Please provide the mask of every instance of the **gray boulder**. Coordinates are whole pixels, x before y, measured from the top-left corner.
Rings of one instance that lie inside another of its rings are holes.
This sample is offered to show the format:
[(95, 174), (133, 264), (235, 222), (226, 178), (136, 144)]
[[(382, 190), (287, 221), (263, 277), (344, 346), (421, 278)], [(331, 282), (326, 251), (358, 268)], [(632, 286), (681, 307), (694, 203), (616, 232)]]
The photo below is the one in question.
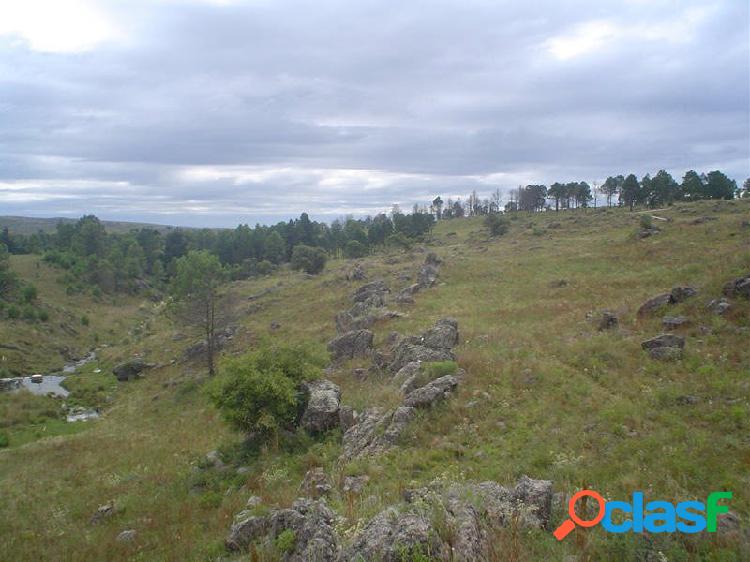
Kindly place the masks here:
[(408, 407), (419, 408), (427, 408), (432, 406), (436, 403), (445, 399), (454, 391), (458, 384), (458, 380), (453, 375), (446, 375), (435, 380), (409, 393), (405, 398), (403, 404)]
[(648, 352), (651, 358), (659, 360), (674, 360), (679, 359), (682, 355), (682, 351), (685, 345), (685, 338), (674, 334), (662, 334), (641, 343), (642, 348)]
[(140, 377), (143, 371), (151, 366), (142, 358), (134, 358), (121, 363), (117, 365), (113, 368), (113, 374), (116, 376), (117, 380), (123, 382), (135, 379)]
[(435, 285), (438, 277), (439, 271), (437, 266), (426, 262), (420, 269), (417, 276), (417, 284), (422, 288), (428, 288)]
[(397, 443), (401, 434), (408, 424), (415, 416), (415, 408), (401, 406), (394, 410), (388, 411), (378, 407), (370, 408), (364, 411), (357, 419), (357, 423), (348, 429), (343, 436), (343, 451), (340, 459), (347, 461), (358, 457), (378, 454), (388, 449)]
[(300, 422), (302, 427), (309, 433), (316, 434), (333, 428), (339, 425), (339, 416), (341, 392), (339, 386), (325, 378), (305, 384), (308, 395), (307, 405)]
[(373, 337), (373, 332), (364, 329), (347, 332), (335, 338), (328, 343), (328, 350), (331, 354), (334, 360), (349, 359), (368, 355), (372, 351)]
[(638, 315), (641, 316), (648, 314), (665, 305), (676, 304), (683, 302), (689, 298), (695, 296), (698, 292), (696, 288), (688, 286), (677, 286), (672, 288), (670, 292), (660, 294), (644, 302), (638, 310)]
[(422, 345), (414, 344), (407, 340), (405, 340), (397, 344), (393, 352), (391, 361), (387, 368), (391, 372), (396, 373), (408, 363), (417, 362), (455, 361), (455, 356), (449, 349), (435, 349)]
[(719, 299), (715, 299), (709, 302), (707, 306), (708, 310), (717, 315), (723, 315), (731, 309), (731, 305), (727, 299), (723, 298)]
[(735, 279), (725, 284), (723, 288), (723, 294), (727, 297), (741, 296), (745, 298), (750, 298), (750, 273), (741, 277)]
[(136, 539), (137, 531), (133, 529), (126, 529), (119, 533), (116, 539), (118, 542), (122, 542), (127, 543), (132, 542)]
[(380, 306), (385, 305), (385, 295), (390, 291), (387, 285), (381, 280), (377, 280), (359, 287), (354, 293), (352, 298), (354, 303), (363, 302), (367, 302), (371, 303), (371, 306), (379, 306), (374, 303), (380, 302)]
[(426, 331), (422, 336), (421, 340), (421, 344), (434, 349), (445, 349), (450, 350), (458, 344), (459, 339), (458, 324), (456, 320), (451, 318), (444, 318), (437, 321), (435, 326)]
[(675, 329), (685, 325), (689, 322), (688, 318), (684, 316), (666, 316), (662, 318), (662, 324), (665, 328), (670, 329)]
[(343, 492), (349, 494), (360, 494), (366, 485), (369, 481), (369, 476), (365, 475), (358, 476), (345, 476), (343, 480)]
[(597, 327), (598, 331), (604, 331), (612, 329), (617, 328), (619, 321), (618, 317), (613, 313), (609, 311), (602, 311)]

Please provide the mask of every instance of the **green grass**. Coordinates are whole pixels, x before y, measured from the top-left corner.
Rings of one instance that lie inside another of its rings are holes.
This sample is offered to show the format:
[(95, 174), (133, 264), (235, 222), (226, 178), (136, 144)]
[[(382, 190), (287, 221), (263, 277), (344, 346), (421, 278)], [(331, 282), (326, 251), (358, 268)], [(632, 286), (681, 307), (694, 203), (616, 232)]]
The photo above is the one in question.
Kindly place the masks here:
[[(639, 214), (605, 209), (513, 217), (507, 234), (490, 240), (479, 218), (438, 223), (432, 249), (444, 260), (437, 288), (418, 293), (415, 304), (401, 308), (408, 316), (375, 325), (376, 341), (382, 343), (391, 329), (406, 334), (421, 332), (440, 317), (451, 316), (459, 321), (458, 365), (468, 373), (454, 398), (419, 417), (403, 437), (400, 447), (380, 457), (339, 465), (340, 435), (337, 431), (316, 440), (300, 434), (275, 445), (250, 450), (223, 424), (202, 390), (206, 370), (201, 363), (168, 365), (199, 333), (149, 305), (97, 303), (85, 296), (56, 295), (49, 305), (61, 307), (65, 297), (83, 299), (73, 318), (86, 314), (92, 322), (81, 338), (117, 331), (101, 354), (102, 381), (87, 367), (67, 383), (81, 403), (105, 402), (104, 417), (79, 433), (30, 442), (0, 450), (0, 559), (23, 560), (198, 560), (217, 559), (233, 514), (243, 508), (248, 496), (259, 495), (266, 506), (287, 506), (297, 495), (306, 469), (322, 465), (335, 480), (331, 506), (346, 518), (340, 529), (346, 536), (365, 519), (399, 500), (402, 489), (435, 480), (492, 479), (511, 484), (522, 474), (554, 480), (555, 491), (570, 493), (586, 485), (611, 498), (624, 498), (637, 489), (658, 500), (702, 499), (712, 490), (733, 490), (731, 508), (745, 520), (750, 516), (750, 460), (748, 394), (750, 303), (736, 300), (729, 315), (720, 319), (705, 311), (705, 302), (719, 296), (724, 282), (750, 270), (750, 231), (739, 226), (750, 214), (748, 202), (705, 202), (659, 210), (661, 233), (638, 241)], [(265, 339), (323, 345), (334, 335), (334, 314), (349, 306), (354, 285), (343, 278), (348, 262), (333, 260), (322, 275), (311, 279), (284, 269), (268, 277), (231, 284), (233, 322), (243, 327), (224, 355), (241, 354)], [(508, 528), (493, 538), (499, 561), (511, 551), (516, 560), (562, 560), (568, 554), (583, 560), (634, 559), (647, 548), (646, 539), (588, 530), (561, 545), (547, 532)], [(684, 360), (671, 363), (651, 361), (640, 348), (640, 341), (661, 332), (660, 315), (640, 320), (634, 313), (645, 299), (680, 283), (700, 288), (700, 295), (668, 311), (689, 316), (693, 322), (679, 332), (688, 337)], [(672, 535), (653, 538), (655, 547), (670, 560), (741, 560), (736, 544), (715, 538), (693, 539)], [(385, 379), (356, 380), (349, 370), (367, 363), (356, 360), (333, 373), (346, 404), (394, 406), (401, 393)], [(414, 252), (362, 259), (370, 279), (383, 277), (394, 291), (411, 282), (398, 280), (399, 273), (413, 273), (425, 254)], [(113, 363), (136, 352), (165, 367), (149, 371), (142, 380), (116, 385), (108, 373)], [(220, 447), (228, 461), (251, 468), (245, 475), (193, 471), (206, 452)], [(371, 479), (361, 497), (347, 498), (338, 490), (343, 475), (367, 473)], [(607, 309), (620, 315), (618, 330), (599, 333), (588, 314)], [(96, 507), (114, 498), (120, 510), (114, 518), (94, 528), (87, 523)], [(114, 537), (126, 527), (139, 530), (134, 544), (119, 544)], [(5, 343), (32, 337), (6, 328)], [(35, 280), (41, 301), (53, 293), (42, 280)], [(720, 220), (691, 226), (691, 218), (714, 215)], [(273, 286), (278, 289), (250, 302), (245, 298)], [(697, 396), (697, 404), (680, 405), (679, 396)], [(44, 364), (44, 346), (28, 362)], [(35, 277), (32, 259), (23, 276)], [(551, 288), (552, 281), (567, 280), (565, 287)], [(188, 335), (183, 341), (172, 340), (177, 332)], [(191, 492), (198, 480), (204, 493)], [(51, 347), (58, 334), (42, 341)]]

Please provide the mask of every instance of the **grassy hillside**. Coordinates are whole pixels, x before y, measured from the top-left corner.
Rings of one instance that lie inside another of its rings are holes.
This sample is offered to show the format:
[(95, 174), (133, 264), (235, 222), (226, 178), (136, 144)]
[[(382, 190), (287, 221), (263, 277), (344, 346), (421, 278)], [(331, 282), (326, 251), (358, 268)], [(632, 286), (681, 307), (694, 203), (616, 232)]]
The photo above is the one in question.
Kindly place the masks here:
[[(222, 543), (233, 516), (252, 495), (259, 495), (266, 506), (287, 505), (297, 496), (306, 469), (320, 465), (337, 480), (342, 474), (367, 473), (371, 479), (363, 494), (352, 499), (335, 490), (328, 503), (344, 518), (339, 527), (345, 538), (367, 518), (399, 500), (402, 489), (434, 480), (490, 479), (509, 484), (522, 474), (553, 480), (556, 492), (571, 493), (585, 486), (621, 500), (637, 489), (657, 500), (703, 499), (713, 490), (734, 490), (731, 508), (746, 521), (750, 513), (750, 455), (748, 401), (750, 302), (734, 299), (729, 314), (719, 317), (706, 310), (705, 303), (720, 296), (722, 284), (750, 270), (750, 205), (739, 201), (680, 205), (654, 213), (672, 221), (658, 223), (662, 233), (638, 240), (639, 216), (620, 209), (515, 216), (506, 236), (489, 240), (480, 219), (439, 222), (429, 248), (444, 260), (438, 286), (418, 294), (414, 305), (396, 307), (408, 316), (383, 322), (374, 327), (378, 344), (393, 330), (417, 334), (444, 316), (457, 318), (462, 339), (455, 352), (467, 376), (453, 398), (418, 417), (399, 447), (381, 457), (339, 465), (340, 432), (318, 439), (304, 438), (240, 458), (242, 437), (226, 428), (202, 391), (206, 370), (199, 364), (175, 362), (197, 334), (150, 305), (78, 302), (74, 315), (90, 307), (91, 325), (80, 337), (116, 330), (101, 353), (101, 378), (112, 379), (109, 369), (114, 362), (138, 352), (161, 366), (137, 381), (117, 385), (101, 419), (75, 434), (36, 440), (0, 451), (0, 560), (214, 560), (226, 555)], [(312, 278), (283, 271), (265, 279), (232, 283), (233, 311), (241, 330), (224, 354), (237, 354), (265, 339), (323, 345), (334, 336), (334, 314), (350, 305), (349, 295), (360, 283), (345, 281), (346, 262), (333, 261), (322, 275)], [(559, 545), (549, 532), (531, 531), (495, 537), (509, 560), (600, 560), (635, 559), (644, 542), (629, 535), (608, 535), (597, 527)], [(662, 332), (660, 315), (638, 319), (635, 311), (646, 298), (686, 283), (700, 288), (698, 296), (670, 309), (669, 314), (685, 314), (692, 322), (678, 331), (688, 339), (683, 360), (672, 362), (653, 361), (641, 350), (640, 341)], [(686, 535), (652, 536), (653, 548), (670, 560), (740, 560), (744, 555), (736, 543), (718, 537), (685, 539)], [(342, 402), (357, 407), (396, 404), (399, 390), (384, 379), (356, 380), (350, 370), (367, 362), (355, 361), (336, 370), (330, 377), (342, 387)], [(410, 283), (398, 277), (414, 273), (425, 254), (414, 252), (363, 259), (369, 279), (383, 278), (394, 291)], [(195, 471), (207, 451), (218, 448), (249, 469), (247, 473)], [(1, 325), (0, 342), (35, 341), (26, 327)], [(599, 333), (593, 318), (604, 308), (619, 314), (618, 329)], [(118, 514), (98, 526), (88, 523), (96, 507), (114, 499)], [(17, 267), (51, 296), (54, 283), (44, 287), (32, 258)], [(27, 364), (42, 367), (49, 339), (43, 339), (34, 359)], [(117, 542), (116, 535), (129, 527), (139, 533), (134, 543)], [(246, 299), (268, 288), (274, 289), (258, 299)], [(718, 220), (694, 221), (707, 215)]]

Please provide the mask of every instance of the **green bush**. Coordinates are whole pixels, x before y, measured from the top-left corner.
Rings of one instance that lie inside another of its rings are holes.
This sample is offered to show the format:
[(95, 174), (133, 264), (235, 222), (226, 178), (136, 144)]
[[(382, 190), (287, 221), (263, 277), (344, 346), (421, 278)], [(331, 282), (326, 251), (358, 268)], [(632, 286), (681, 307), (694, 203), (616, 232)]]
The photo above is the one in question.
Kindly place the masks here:
[(349, 240), (344, 247), (343, 252), (345, 257), (349, 259), (353, 259), (365, 257), (367, 254), (367, 247), (359, 241), (355, 240)]
[(90, 322), (90, 320), (88, 316), (87, 315), (83, 315), (82, 317), (81, 315), (80, 321), (83, 326), (89, 326)]
[(7, 433), (5, 432), (0, 432), (0, 448), (5, 448), (9, 446), (9, 438)]
[(47, 322), (49, 319), (49, 313), (45, 310), (41, 309), (43, 310), (39, 310), (38, 315), (38, 319), (43, 322)]
[(17, 306), (15, 305), (9, 305), (6, 311), (6, 315), (8, 319), (15, 319), (19, 318), (20, 314), (20, 312)]
[(296, 538), (294, 531), (291, 529), (286, 529), (277, 536), (275, 540), (275, 546), (279, 553), (285, 554), (292, 552), (295, 546)]
[(35, 308), (30, 304), (25, 304), (22, 309), (22, 314), (24, 319), (32, 321), (36, 320), (37, 317)]
[(319, 377), (325, 359), (302, 347), (269, 347), (243, 356), (227, 360), (220, 370), (220, 374), (212, 383), (209, 390), (210, 397), (226, 421), (239, 430), (265, 437), (277, 434), (279, 429), (294, 429), (305, 404), (305, 396), (300, 383)]
[(509, 219), (500, 213), (493, 213), (488, 215), (487, 215), (484, 222), (489, 231), (491, 236), (500, 236), (506, 233), (509, 228)]
[(324, 270), (327, 259), (327, 254), (321, 248), (317, 248), (300, 244), (294, 247), (291, 259), (291, 268), (297, 270), (302, 270), (309, 274), (317, 274)]
[(647, 214), (644, 214), (640, 215), (640, 224), (641, 228), (645, 229), (649, 229), (653, 227), (653, 220), (651, 215)]
[(30, 303), (34, 302), (37, 298), (38, 294), (37, 288), (32, 285), (28, 285), (23, 288), (22, 294), (22, 298), (25, 303)]

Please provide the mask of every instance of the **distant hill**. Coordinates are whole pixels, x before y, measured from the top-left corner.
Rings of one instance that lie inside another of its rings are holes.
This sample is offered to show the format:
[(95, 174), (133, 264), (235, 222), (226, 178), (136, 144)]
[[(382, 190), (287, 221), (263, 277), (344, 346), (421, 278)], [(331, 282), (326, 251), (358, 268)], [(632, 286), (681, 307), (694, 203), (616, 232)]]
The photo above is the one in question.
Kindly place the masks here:
[[(78, 219), (64, 218), (60, 217), (54, 218), (23, 217), (17, 216), (0, 216), (0, 228), (8, 227), (11, 233), (27, 235), (35, 233), (40, 230), (46, 232), (54, 232), (58, 222), (71, 223), (77, 222)], [(165, 232), (175, 228), (174, 226), (146, 223), (118, 221), (109, 221), (103, 220), (106, 229), (110, 232), (126, 233), (132, 229), (149, 228), (155, 229), (161, 232)]]

